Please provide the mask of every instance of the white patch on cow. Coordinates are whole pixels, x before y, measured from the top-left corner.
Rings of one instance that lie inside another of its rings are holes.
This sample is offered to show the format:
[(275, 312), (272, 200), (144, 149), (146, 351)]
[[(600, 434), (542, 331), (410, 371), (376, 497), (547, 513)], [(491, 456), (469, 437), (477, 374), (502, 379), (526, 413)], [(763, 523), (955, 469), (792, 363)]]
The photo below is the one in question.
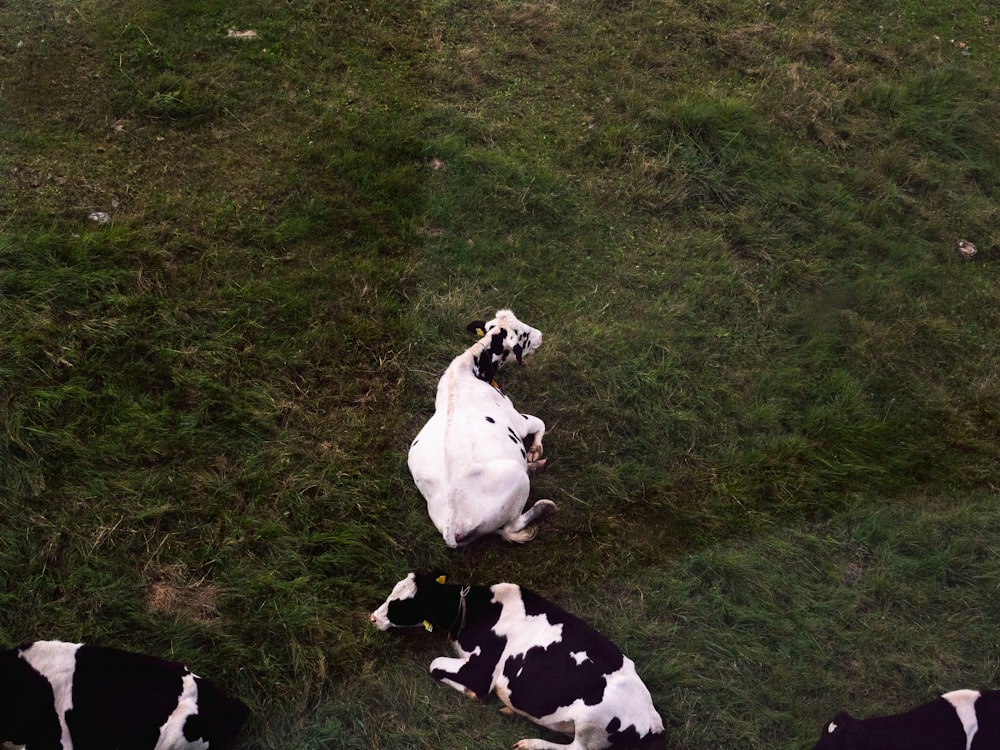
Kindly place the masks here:
[(966, 750), (970, 750), (974, 737), (978, 730), (978, 720), (975, 709), (975, 704), (981, 694), (978, 690), (960, 690), (947, 693), (941, 696), (953, 706), (963, 726), (967, 738)]
[(198, 692), (194, 674), (188, 671), (182, 679), (182, 691), (176, 707), (161, 728), (158, 742), (154, 745), (154, 750), (172, 750), (176, 748), (185, 748), (185, 750), (208, 750), (210, 744), (201, 738), (191, 741), (186, 740), (184, 736), (184, 726), (188, 716), (198, 713)]
[(835, 722), (830, 722), (827, 731), (830, 734), (834, 733), (837, 730), (838, 726)]
[(19, 655), (33, 668), (47, 679), (53, 689), (54, 705), (60, 723), (61, 733), (61, 743), (63, 748), (72, 748), (72, 743), (65, 715), (72, 707), (72, 686), (76, 660), (76, 653), (81, 644), (69, 643), (58, 641), (39, 641), (32, 644), (26, 649), (19, 651)]
[(493, 597), (492, 601), (501, 605), (501, 611), (497, 622), (492, 629), (494, 633), (508, 640), (504, 655), (507, 659), (524, 654), (533, 647), (545, 648), (562, 640), (563, 624), (552, 624), (545, 614), (535, 615), (527, 615), (519, 587), (515, 584), (502, 583), (492, 586)]
[(634, 725), (640, 736), (653, 732), (662, 732), (664, 728), (661, 718), (653, 705), (651, 694), (636, 672), (635, 665), (631, 659), (624, 657), (623, 665), (618, 671), (606, 676), (607, 682), (603, 704), (608, 706), (609, 721), (616, 717), (621, 717), (623, 728)]
[(406, 578), (397, 583), (384, 603), (372, 613), (369, 619), (371, 623), (380, 630), (384, 631), (395, 625), (389, 620), (388, 613), (389, 605), (393, 602), (412, 598), (416, 595), (417, 589), (415, 578), (415, 574), (411, 572)]
[(590, 659), (589, 655), (584, 651), (578, 652), (571, 652), (570, 655), (575, 661), (577, 665), (582, 665), (585, 661), (589, 661)]

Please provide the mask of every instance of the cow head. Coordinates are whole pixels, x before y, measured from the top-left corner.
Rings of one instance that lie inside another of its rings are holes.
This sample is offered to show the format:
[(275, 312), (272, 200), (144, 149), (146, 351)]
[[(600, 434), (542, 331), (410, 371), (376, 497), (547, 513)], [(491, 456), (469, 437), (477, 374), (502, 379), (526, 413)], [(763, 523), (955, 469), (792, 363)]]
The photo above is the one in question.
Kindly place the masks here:
[(386, 601), (370, 615), (370, 622), (380, 630), (384, 631), (392, 627), (410, 627), (422, 625), (431, 630), (430, 622), (435, 619), (435, 608), (440, 598), (439, 593), (446, 578), (444, 574), (420, 575), (412, 572), (395, 585)]
[(850, 741), (850, 727), (856, 720), (846, 712), (840, 712), (822, 728), (820, 739), (812, 750), (848, 750), (853, 747)]
[(481, 337), (483, 349), (476, 362), (477, 376), (484, 380), (491, 381), (497, 370), (513, 356), (519, 364), (523, 364), (523, 358), (538, 348), (542, 342), (542, 332), (518, 320), (511, 310), (503, 309), (497, 311), (495, 318), (489, 321), (474, 321), (467, 326), (467, 330)]

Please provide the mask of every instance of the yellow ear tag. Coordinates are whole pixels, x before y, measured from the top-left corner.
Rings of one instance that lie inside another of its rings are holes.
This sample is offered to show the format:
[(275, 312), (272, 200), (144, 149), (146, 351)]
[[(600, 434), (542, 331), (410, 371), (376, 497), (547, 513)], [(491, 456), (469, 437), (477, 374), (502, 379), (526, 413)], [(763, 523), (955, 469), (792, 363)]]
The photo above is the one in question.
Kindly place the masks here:
[(477, 328), (476, 331), (476, 335), (483, 336), (485, 336), (486, 331), (482, 328)]
[(442, 584), (446, 583), (446, 575), (440, 575), (435, 579), (437, 583)]
[(433, 632), (433, 624), (426, 620), (424, 622), (423, 620), (423, 625), (428, 632)]

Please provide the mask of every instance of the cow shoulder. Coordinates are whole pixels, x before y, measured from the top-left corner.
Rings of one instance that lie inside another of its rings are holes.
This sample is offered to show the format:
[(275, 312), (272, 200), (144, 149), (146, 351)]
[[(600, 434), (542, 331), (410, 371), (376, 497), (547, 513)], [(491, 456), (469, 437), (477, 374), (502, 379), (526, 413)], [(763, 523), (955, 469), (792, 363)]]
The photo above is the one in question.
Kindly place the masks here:
[(452, 632), (461, 648), (468, 652), (476, 652), (481, 662), (495, 664), (500, 659), (506, 644), (506, 638), (497, 631), (497, 625), (503, 610), (502, 605), (495, 600), (492, 589), (484, 586), (472, 586), (465, 597), (465, 613), (456, 607), (455, 613), (457, 624)]

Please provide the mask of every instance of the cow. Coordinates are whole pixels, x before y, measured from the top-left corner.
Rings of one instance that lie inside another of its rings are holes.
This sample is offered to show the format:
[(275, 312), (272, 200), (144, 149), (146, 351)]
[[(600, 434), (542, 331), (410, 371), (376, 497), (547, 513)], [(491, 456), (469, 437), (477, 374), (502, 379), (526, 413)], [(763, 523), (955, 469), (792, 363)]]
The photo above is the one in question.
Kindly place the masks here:
[(572, 736), (572, 743), (559, 744), (540, 739), (522, 739), (513, 746), (518, 750), (602, 750), (606, 748), (640, 748), (644, 750), (665, 749), (664, 725), (653, 705), (649, 691), (636, 672), (634, 663), (606, 638), (583, 621), (531, 591), (509, 582), (486, 586), (464, 586), (448, 583), (445, 576), (410, 573), (394, 587), (387, 600), (370, 615), (370, 623), (380, 630), (423, 625), (428, 630), (444, 631), (452, 644), (456, 657), (436, 657), (429, 666), (432, 677), (482, 702), (494, 691), (504, 705), (503, 713), (521, 715), (550, 730)]
[(839, 712), (822, 730), (819, 742), (814, 746), (814, 750), (997, 750), (1000, 746), (1000, 691), (957, 690), (944, 694), (935, 700), (901, 714), (858, 720), (846, 712)]
[(487, 534), (496, 533), (507, 541), (521, 543), (531, 540), (538, 533), (534, 521), (558, 508), (551, 500), (541, 499), (526, 509), (530, 487), (529, 473), (545, 468), (542, 441), (546, 426), (539, 418), (518, 412), (494, 379), (500, 367), (512, 358), (519, 363), (541, 345), (542, 332), (519, 321), (510, 310), (501, 309), (490, 322), (474, 321), (467, 328), (482, 337), (450, 363), (437, 385), (435, 412), (410, 444), (407, 467), (427, 504), (428, 513), (449, 548), (460, 548)]
[(242, 702), (223, 693), (218, 687), (189, 671), (183, 664), (117, 649), (57, 641), (35, 641), (0, 653), (0, 744), (7, 742), (32, 750), (94, 750), (114, 747), (123, 750), (213, 750), (226, 747), (236, 736), (250, 713)]

